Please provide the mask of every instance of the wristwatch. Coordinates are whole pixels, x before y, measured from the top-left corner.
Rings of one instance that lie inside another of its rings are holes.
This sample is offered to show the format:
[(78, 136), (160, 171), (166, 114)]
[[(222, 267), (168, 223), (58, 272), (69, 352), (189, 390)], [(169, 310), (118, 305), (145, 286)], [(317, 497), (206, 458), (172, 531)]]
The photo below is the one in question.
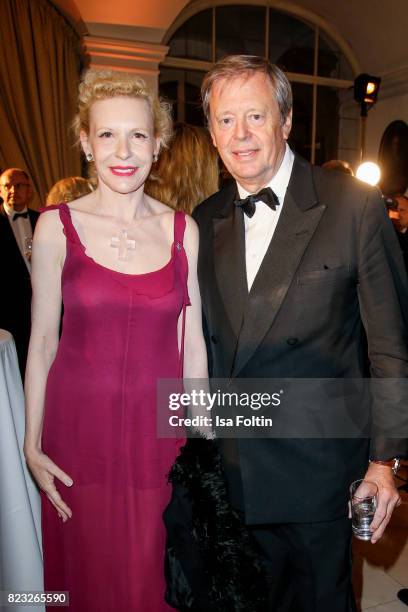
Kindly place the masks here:
[(370, 463), (387, 466), (391, 468), (394, 475), (395, 476), (400, 466), (400, 459), (398, 458), (393, 458), (395, 459), (385, 460), (370, 460)]

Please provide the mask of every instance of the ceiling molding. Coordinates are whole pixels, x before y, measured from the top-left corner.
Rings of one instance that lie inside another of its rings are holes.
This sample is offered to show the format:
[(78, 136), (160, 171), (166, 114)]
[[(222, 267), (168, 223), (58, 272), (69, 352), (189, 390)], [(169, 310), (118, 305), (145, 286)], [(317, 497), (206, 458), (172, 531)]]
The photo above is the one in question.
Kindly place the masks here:
[(156, 44), (162, 44), (164, 30), (155, 28), (147, 27), (105, 23), (85, 22), (90, 36), (101, 38), (117, 39), (123, 41), (130, 41), (137, 42), (141, 41)]
[(169, 48), (163, 45), (142, 42), (122, 41), (115, 39), (90, 36), (85, 39), (85, 44), (86, 50), (90, 57), (91, 63), (91, 67), (94, 67), (146, 74), (157, 77), (159, 70), (159, 65), (164, 59), (168, 52)]
[(408, 66), (392, 71), (382, 75), (381, 85), (379, 93), (379, 102), (384, 99), (404, 95), (408, 93)]

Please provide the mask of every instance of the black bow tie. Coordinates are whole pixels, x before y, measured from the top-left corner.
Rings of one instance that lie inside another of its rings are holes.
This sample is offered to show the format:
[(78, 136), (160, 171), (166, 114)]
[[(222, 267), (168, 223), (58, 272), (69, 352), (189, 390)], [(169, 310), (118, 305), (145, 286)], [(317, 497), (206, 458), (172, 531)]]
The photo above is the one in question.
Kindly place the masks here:
[(13, 216), (13, 221), (14, 221), (20, 217), (27, 218), (28, 218), (28, 211), (20, 213), (15, 213)]
[(234, 203), (236, 206), (241, 208), (246, 215), (251, 219), (255, 213), (257, 201), (262, 201), (268, 205), (271, 209), (276, 210), (276, 206), (279, 206), (279, 200), (277, 196), (270, 187), (261, 189), (257, 194), (252, 194), (247, 197), (243, 199), (236, 199)]

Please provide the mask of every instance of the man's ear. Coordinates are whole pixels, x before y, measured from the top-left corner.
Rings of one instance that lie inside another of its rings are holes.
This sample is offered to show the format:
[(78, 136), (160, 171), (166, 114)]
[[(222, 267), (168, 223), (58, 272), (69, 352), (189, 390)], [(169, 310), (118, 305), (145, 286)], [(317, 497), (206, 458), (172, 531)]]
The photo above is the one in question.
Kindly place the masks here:
[(208, 127), (212, 141), (213, 144), (216, 149), (217, 147), (216, 140), (212, 129), (210, 124)]
[(291, 131), (292, 123), (292, 117), (293, 115), (292, 108), (287, 115), (285, 119), (284, 123), (282, 127), (282, 133), (284, 140), (288, 140)]

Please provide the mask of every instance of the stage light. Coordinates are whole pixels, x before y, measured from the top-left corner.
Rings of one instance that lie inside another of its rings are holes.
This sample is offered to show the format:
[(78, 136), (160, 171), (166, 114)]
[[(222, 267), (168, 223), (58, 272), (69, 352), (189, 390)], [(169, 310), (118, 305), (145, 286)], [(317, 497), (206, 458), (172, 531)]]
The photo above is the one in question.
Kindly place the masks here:
[(376, 103), (381, 81), (381, 77), (376, 77), (363, 73), (356, 78), (354, 82), (354, 98), (361, 106), (361, 112), (362, 116), (366, 116), (368, 110)]
[(370, 81), (370, 82), (367, 83), (366, 92), (369, 95), (373, 93), (376, 89), (376, 84)]
[(358, 168), (356, 172), (356, 177), (360, 180), (374, 186), (379, 182), (381, 176), (381, 172), (379, 166), (372, 162), (363, 162)]
[(362, 73), (354, 80), (354, 99), (360, 106), (360, 130), (360, 161), (364, 160), (365, 152), (366, 126), (366, 120), (368, 112), (376, 103), (379, 91), (381, 80), (381, 78)]

